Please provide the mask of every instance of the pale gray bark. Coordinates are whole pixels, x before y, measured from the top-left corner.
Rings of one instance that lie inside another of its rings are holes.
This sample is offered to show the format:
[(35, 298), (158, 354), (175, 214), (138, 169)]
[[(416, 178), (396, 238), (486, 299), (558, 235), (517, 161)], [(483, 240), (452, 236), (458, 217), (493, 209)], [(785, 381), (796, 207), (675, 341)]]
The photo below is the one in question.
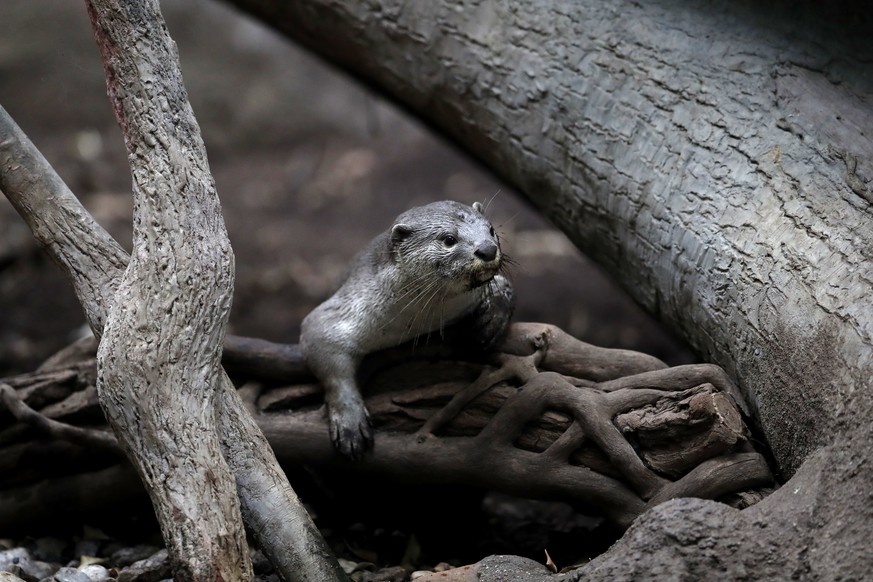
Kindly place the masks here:
[(88, 7), (106, 73), (108, 91), (128, 149), (134, 189), (134, 231), (132, 255), (110, 305), (98, 353), (98, 394), (103, 412), (147, 488), (171, 557), (175, 576), (182, 580), (253, 579), (233, 475), (222, 455), (217, 424), (221, 345), (226, 329), (233, 288), (233, 257), (204, 147), (182, 83), (175, 48), (163, 24), (157, 2), (134, 3), (93, 0)]
[(692, 5), (674, 0), (641, 3), (592, 1), (536, 2), (485, 1), (408, 3), (393, 0), (283, 3), (270, 0), (233, 0), (293, 38), (381, 88), (442, 129), (517, 186), (585, 251), (608, 269), (647, 308), (674, 327), (706, 356), (733, 374), (757, 411), (783, 470), (792, 474), (811, 451), (830, 440), (841, 420), (852, 420), (853, 399), (870, 385), (868, 369), (873, 362), (873, 311), (868, 306), (873, 274), (869, 179), (873, 174), (869, 25), (850, 14), (835, 22), (811, 10), (719, 2)]
[(95, 0), (88, 5), (106, 70), (109, 92), (128, 147), (134, 180), (134, 249), (132, 258), (94, 221), (1, 107), (0, 119), (0, 187), (34, 231), (34, 235), (71, 280), (95, 335), (101, 336), (99, 384), (101, 407), (150, 493), (179, 580), (245, 580), (253, 577), (240, 513), (280, 573), (286, 580), (337, 580), (345, 577), (290, 487), (264, 437), (248, 415), (218, 361), (232, 295), (233, 259), (201, 138), (182, 83), (175, 47), (168, 35), (156, 1), (132, 2)]
[[(786, 12), (731, 7), (727, 2), (692, 8), (685, 3), (515, 2), (420, 3), (380, 2), (295, 3), (292, 7), (266, 0), (235, 1), (317, 51), (384, 88), (441, 127), (519, 187), (584, 249), (614, 273), (644, 306), (678, 328), (702, 353), (730, 369), (759, 410), (781, 464), (789, 473), (834, 430), (839, 415), (867, 379), (863, 372), (873, 359), (873, 319), (866, 300), (871, 288), (869, 194), (861, 176), (873, 174), (873, 124), (863, 102), (871, 80), (851, 75), (870, 54), (869, 44), (852, 31), (838, 30), (840, 41), (818, 45), (831, 32), (824, 24), (808, 32), (798, 29), (805, 21)], [(778, 421), (801, 408), (805, 413), (792, 427)], [(815, 407), (797, 405), (808, 398), (833, 399)]]
[(770, 579), (789, 576), (862, 579), (873, 563), (866, 534), (873, 525), (871, 509), (856, 500), (873, 495), (870, 442), (873, 437), (873, 308), (873, 225), (870, 180), (873, 176), (873, 28), (866, 5), (809, 3), (654, 0), (645, 2), (578, 0), (400, 2), (231, 0), (401, 102), (445, 132), (520, 189), (579, 246), (608, 269), (637, 300), (679, 332), (709, 360), (722, 365), (741, 386), (789, 482), (775, 495), (741, 513), (714, 504), (669, 502), (643, 515), (612, 550), (577, 573), (578, 579), (637, 579), (641, 577), (707, 577), (714, 568), (728, 576)]

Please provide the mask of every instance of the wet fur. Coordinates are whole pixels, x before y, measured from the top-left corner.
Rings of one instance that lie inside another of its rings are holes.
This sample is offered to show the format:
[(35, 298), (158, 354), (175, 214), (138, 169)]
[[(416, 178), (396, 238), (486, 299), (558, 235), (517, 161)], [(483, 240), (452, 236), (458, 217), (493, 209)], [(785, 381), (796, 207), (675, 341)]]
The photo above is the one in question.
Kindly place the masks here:
[(504, 262), (497, 237), (478, 203), (470, 206), (448, 200), (410, 209), (398, 217), (391, 229), (375, 238), (354, 260), (347, 277), (336, 293), (310, 313), (303, 321), (300, 341), (307, 364), (325, 388), (331, 439), (342, 454), (357, 459), (372, 445), (372, 433), (368, 414), (356, 380), (358, 366), (365, 355), (456, 324), (464, 331), (463, 338), (472, 348), (489, 349), (500, 338), (511, 316), (513, 305), (512, 286), (499, 272)]

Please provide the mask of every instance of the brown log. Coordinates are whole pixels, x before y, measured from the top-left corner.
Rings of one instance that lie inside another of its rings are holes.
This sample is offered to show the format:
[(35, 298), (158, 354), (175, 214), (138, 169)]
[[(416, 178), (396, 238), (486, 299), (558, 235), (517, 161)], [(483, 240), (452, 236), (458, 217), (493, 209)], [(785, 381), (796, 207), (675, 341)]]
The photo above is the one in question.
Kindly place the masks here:
[(642, 455), (648, 466), (662, 474), (677, 478), (704, 460), (723, 453), (748, 437), (748, 432), (736, 408), (723, 393), (717, 392), (713, 384), (703, 384), (690, 390), (666, 395), (654, 404), (618, 415), (614, 420), (621, 431), (635, 437)]
[[(298, 360), (296, 347), (238, 337), (227, 343), (226, 351), (235, 363), (240, 396), (282, 462), (373, 475), (406, 482), (467, 484), (534, 498), (562, 499), (593, 513), (603, 514), (622, 528), (651, 505), (678, 496), (717, 498), (768, 486), (773, 480), (763, 456), (752, 449), (741, 414), (733, 400), (730, 382), (720, 369), (707, 365), (668, 367), (651, 357), (629, 351), (599, 349), (574, 339), (555, 327), (541, 324), (515, 324), (498, 352), (479, 362), (441, 349), (407, 346), (375, 355), (367, 362), (366, 399), (377, 433), (374, 450), (355, 465), (344, 461), (331, 446), (323, 414), (321, 387), (311, 382)], [(20, 491), (42, 481), (41, 487), (81, 486), (76, 470), (46, 472), (61, 455), (70, 455), (71, 444), (47, 449), (31, 462), (30, 456), (39, 446), (34, 440), (72, 435), (86, 444), (94, 428), (71, 427), (18, 412), (29, 428), (0, 425), (0, 477), (0, 523), (18, 523), (26, 510), (32, 521), (42, 512), (34, 497)], [(87, 386), (59, 400), (43, 397), (42, 415), (62, 410), (70, 423), (89, 418), (97, 407)], [(70, 383), (69, 373), (75, 370), (77, 379), (93, 378), (88, 369), (91, 355), (84, 351), (53, 372), (59, 384)], [(47, 385), (44, 373), (10, 379), (19, 387), (18, 394), (61, 394)], [(112, 482), (103, 476), (80, 495), (102, 495)], [(297, 383), (276, 383), (283, 369)], [(7, 408), (29, 408), (25, 402), (8, 402)], [(117, 461), (103, 456), (104, 467)], [(85, 470), (100, 469), (92, 461)], [(89, 458), (79, 447), (78, 458)]]

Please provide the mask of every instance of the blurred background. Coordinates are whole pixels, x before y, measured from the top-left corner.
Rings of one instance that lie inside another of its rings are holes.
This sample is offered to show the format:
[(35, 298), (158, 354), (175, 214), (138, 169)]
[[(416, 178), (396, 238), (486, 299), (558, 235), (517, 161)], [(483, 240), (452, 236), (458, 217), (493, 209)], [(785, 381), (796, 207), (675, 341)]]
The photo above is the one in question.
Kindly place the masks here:
[[(512, 272), (518, 295), (517, 320), (549, 322), (592, 344), (645, 351), (674, 364), (693, 362), (692, 354), (646, 315), (517, 194), (453, 146), (396, 108), (254, 21), (213, 0), (165, 0), (161, 3), (171, 32), (178, 45), (187, 90), (203, 133), (236, 257), (237, 277), (230, 332), (284, 342), (297, 342), (301, 318), (331, 293), (350, 258), (406, 208), (442, 199), (488, 202), (488, 214), (501, 234), (506, 251), (517, 263)], [(26, 132), (92, 214), (126, 249), (130, 250), (132, 200), (124, 146), (106, 96), (102, 68), (83, 3), (60, 0), (6, 0), (0, 3), (0, 103)], [(36, 246), (27, 227), (4, 198), (0, 196), (0, 376), (33, 370), (46, 356), (86, 332), (83, 316), (70, 286)]]

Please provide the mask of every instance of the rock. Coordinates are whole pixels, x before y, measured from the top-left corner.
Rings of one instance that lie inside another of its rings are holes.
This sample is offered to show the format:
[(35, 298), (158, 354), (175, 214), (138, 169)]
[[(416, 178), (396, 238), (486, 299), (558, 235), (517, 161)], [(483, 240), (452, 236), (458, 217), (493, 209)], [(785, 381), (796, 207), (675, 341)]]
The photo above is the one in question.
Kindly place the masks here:
[(26, 548), (20, 547), (0, 552), (0, 570), (14, 574), (28, 581), (33, 580), (41, 580), (52, 576), (52, 575), (59, 566), (33, 559)]
[(117, 578), (118, 582), (158, 582), (172, 576), (170, 562), (167, 550), (163, 549), (147, 558), (134, 563), (120, 571)]
[(81, 539), (76, 542), (73, 551), (73, 556), (78, 559), (82, 556), (89, 556), (93, 557), (100, 556), (100, 550), (102, 543), (100, 540), (88, 539)]
[(410, 579), (413, 582), (478, 582), (478, 572), (477, 568), (480, 564), (472, 564), (446, 570), (436, 571), (416, 571), (411, 574)]
[(555, 577), (544, 565), (529, 559), (517, 556), (503, 555), (490, 556), (475, 564), (440, 572), (420, 573), (414, 578), (415, 582), (512, 582), (522, 580), (529, 582), (546, 582), (552, 580), (559, 580), (561, 577)]
[(88, 564), (90, 565), (80, 566), (78, 569), (87, 576), (91, 582), (109, 582), (112, 578), (108, 570), (104, 566), (97, 564)]
[(8, 571), (11, 566), (15, 564), (18, 564), (21, 559), (30, 559), (30, 555), (26, 549), (22, 547), (18, 547), (2, 551), (0, 551), (0, 571)]
[(141, 544), (133, 547), (124, 547), (113, 552), (106, 562), (118, 568), (124, 568), (138, 561), (143, 560), (156, 554), (160, 548), (150, 545)]
[(0, 582), (26, 582), (10, 572), (0, 571)]
[(83, 572), (75, 568), (67, 567), (62, 567), (54, 575), (53, 580), (56, 582), (92, 582), (91, 578)]
[(383, 568), (374, 572), (364, 572), (361, 578), (361, 582), (403, 582), (409, 578), (410, 570), (402, 566), (393, 566), (389, 567)]
[(44, 578), (49, 577), (57, 570), (58, 565), (36, 560), (28, 560), (27, 562), (20, 565), (23, 573), (35, 579), (40, 580)]

